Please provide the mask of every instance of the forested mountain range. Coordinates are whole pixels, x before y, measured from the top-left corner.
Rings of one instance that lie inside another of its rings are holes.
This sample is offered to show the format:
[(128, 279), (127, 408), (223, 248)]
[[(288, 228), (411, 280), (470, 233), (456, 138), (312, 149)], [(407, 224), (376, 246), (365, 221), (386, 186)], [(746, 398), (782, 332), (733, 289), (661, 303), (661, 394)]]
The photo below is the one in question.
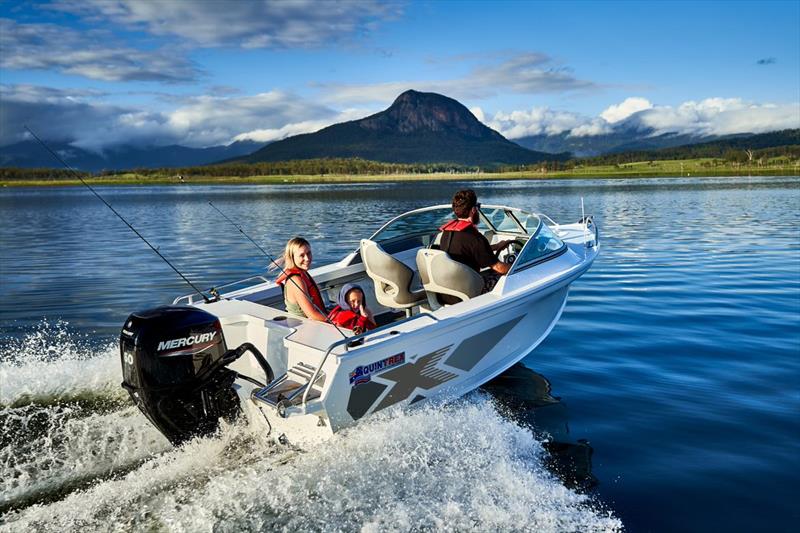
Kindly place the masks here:
[(671, 133), (664, 133), (658, 134), (652, 129), (644, 129), (637, 127), (618, 127), (609, 133), (595, 135), (573, 136), (569, 130), (556, 134), (542, 134), (514, 139), (515, 142), (529, 149), (547, 152), (568, 152), (574, 157), (588, 157), (606, 154), (633, 151), (654, 150), (711, 141), (743, 135), (747, 137), (751, 134), (738, 134), (724, 137), (718, 136), (702, 136), (689, 134)]

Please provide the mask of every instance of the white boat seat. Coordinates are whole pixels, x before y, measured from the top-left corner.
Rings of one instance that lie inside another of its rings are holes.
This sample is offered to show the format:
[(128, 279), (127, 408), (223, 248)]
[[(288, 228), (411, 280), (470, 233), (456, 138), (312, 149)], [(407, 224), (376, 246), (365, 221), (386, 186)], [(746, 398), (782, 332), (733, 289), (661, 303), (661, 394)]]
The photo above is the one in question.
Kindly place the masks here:
[(448, 295), (464, 301), (481, 294), (484, 286), (484, 281), (481, 275), (468, 266), (454, 260), (445, 251), (432, 249), (422, 249), (417, 252), (416, 260), (423, 286), (428, 296), (428, 300), (432, 310), (442, 306), (438, 295)]
[(386, 252), (376, 242), (363, 238), (360, 242), (361, 257), (367, 273), (373, 282), (378, 303), (387, 307), (397, 309), (405, 309), (408, 315), (411, 308), (427, 300), (425, 290), (412, 291), (411, 286), (414, 275), (414, 271), (403, 263)]

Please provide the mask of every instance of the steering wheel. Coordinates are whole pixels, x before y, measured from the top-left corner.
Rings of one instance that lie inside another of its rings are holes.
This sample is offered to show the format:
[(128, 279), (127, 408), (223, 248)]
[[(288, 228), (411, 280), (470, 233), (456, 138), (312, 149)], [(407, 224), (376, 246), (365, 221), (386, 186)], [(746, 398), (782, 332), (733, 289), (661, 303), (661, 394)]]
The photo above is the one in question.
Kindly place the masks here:
[(513, 239), (506, 247), (498, 249), (495, 253), (495, 256), (499, 259), (501, 252), (506, 251), (506, 255), (504, 258), (504, 262), (508, 264), (513, 264), (517, 257), (517, 254), (521, 251), (525, 244), (525, 242), (519, 239)]

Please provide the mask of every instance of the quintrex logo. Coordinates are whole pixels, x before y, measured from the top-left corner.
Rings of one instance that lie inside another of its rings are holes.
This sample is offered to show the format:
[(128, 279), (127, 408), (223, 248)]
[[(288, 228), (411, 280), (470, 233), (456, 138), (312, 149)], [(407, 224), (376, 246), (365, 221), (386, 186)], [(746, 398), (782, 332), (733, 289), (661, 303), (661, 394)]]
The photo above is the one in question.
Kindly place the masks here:
[(157, 351), (169, 350), (204, 343), (211, 343), (217, 333), (216, 331), (213, 332), (188, 336), (189, 337), (175, 339), (166, 341), (162, 341), (158, 344)]
[(405, 363), (405, 355), (404, 352), (386, 358), (367, 365), (358, 366), (355, 370), (350, 373), (349, 378), (350, 384), (354, 387), (369, 382), (372, 374), (376, 373), (401, 364)]

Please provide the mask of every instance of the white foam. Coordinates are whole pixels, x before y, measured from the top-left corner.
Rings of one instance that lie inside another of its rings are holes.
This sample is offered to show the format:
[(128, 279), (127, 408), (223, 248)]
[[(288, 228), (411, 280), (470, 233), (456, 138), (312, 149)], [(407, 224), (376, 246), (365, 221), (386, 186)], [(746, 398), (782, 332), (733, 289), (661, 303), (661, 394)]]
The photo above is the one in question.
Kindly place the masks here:
[(54, 324), (43, 320), (36, 330), (17, 341), (6, 342), (0, 349), (0, 406), (65, 398), (78, 397), (85, 394), (100, 395), (121, 399), (127, 396), (120, 385), (122, 378), (117, 341), (111, 341), (98, 348), (91, 346), (88, 338), (83, 338), (68, 329), (68, 324), (60, 321)]
[(430, 408), (373, 417), (347, 433), (339, 434), (319, 447), (296, 455), (268, 444), (248, 428), (226, 428), (219, 439), (202, 439), (152, 459), (120, 479), (106, 480), (53, 504), (32, 506), (1, 518), (9, 528), (58, 530), (165, 529), (172, 531), (315, 530), (409, 531), (413, 529), (462, 530), (608, 531), (620, 531), (622, 522), (596, 507), (589, 498), (566, 488), (542, 466), (543, 448), (530, 432), (501, 417), (489, 400), (479, 395), (443, 408)]
[(129, 530), (135, 525), (143, 529), (158, 529), (157, 525), (163, 526), (165, 522), (160, 515), (161, 501), (173, 501), (170, 493), (200, 490), (214, 472), (231, 466), (226, 460), (229, 450), (243, 437), (241, 428), (224, 427), (219, 438), (196, 439), (180, 447), (155, 456), (130, 473), (119, 478), (103, 480), (88, 489), (74, 492), (60, 501), (48, 504), (34, 504), (20, 511), (12, 511), (0, 517), (0, 531), (38, 530), (45, 531), (81, 530), (92, 531)]
[(171, 446), (163, 435), (133, 406), (106, 413), (91, 412), (78, 405), (43, 407), (30, 405), (25, 407), (4, 409), (0, 417), (2, 421), (3, 447), (0, 451), (0, 506), (34, 497), (40, 497), (77, 483), (90, 481), (94, 477), (105, 476), (132, 466), (154, 454), (169, 450)]

